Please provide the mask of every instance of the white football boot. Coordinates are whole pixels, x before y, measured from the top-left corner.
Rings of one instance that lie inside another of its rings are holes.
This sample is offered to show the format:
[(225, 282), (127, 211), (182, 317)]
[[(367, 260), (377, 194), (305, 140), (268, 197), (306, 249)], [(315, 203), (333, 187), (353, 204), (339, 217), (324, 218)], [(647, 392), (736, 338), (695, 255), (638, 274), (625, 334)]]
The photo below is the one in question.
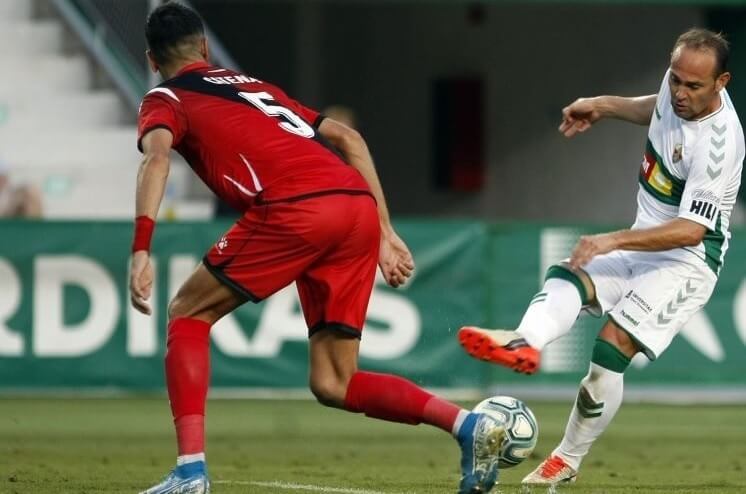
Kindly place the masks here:
[(541, 463), (534, 471), (529, 474), (522, 480), (522, 484), (552, 484), (575, 482), (577, 475), (577, 471), (571, 467), (559, 456), (552, 455)]

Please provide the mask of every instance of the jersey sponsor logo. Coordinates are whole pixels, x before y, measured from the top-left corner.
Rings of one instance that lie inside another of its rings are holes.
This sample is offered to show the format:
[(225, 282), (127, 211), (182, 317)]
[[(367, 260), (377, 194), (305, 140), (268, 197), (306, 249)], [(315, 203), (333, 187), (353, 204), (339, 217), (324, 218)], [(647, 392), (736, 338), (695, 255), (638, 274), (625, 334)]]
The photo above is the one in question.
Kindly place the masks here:
[(630, 300), (639, 308), (646, 314), (652, 312), (652, 307), (638, 294), (631, 289), (624, 298)]
[(710, 202), (702, 200), (692, 200), (690, 207), (689, 212), (699, 215), (709, 220), (711, 220), (717, 215), (718, 209), (715, 205)]
[(635, 326), (639, 326), (639, 321), (623, 310), (621, 310), (621, 316)]
[(695, 199), (704, 200), (712, 202), (716, 204), (720, 203), (719, 197), (713, 192), (709, 190), (701, 189), (696, 189), (692, 194), (692, 198)]

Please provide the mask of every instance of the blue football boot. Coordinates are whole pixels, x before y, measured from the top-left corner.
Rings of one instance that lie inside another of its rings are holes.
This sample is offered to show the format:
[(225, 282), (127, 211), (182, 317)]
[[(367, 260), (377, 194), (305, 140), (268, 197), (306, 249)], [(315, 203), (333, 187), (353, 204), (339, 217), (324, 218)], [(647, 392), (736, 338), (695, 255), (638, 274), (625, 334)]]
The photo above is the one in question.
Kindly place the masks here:
[(209, 494), (210, 490), (210, 482), (207, 474), (205, 462), (197, 461), (175, 467), (163, 481), (156, 485), (139, 494)]
[(504, 438), (505, 430), (502, 424), (486, 414), (473, 412), (468, 414), (460, 428), (457, 438), (462, 452), (461, 465), (462, 474), (458, 494), (482, 494), (490, 492), (496, 483), (498, 476), (498, 464), (501, 444)]

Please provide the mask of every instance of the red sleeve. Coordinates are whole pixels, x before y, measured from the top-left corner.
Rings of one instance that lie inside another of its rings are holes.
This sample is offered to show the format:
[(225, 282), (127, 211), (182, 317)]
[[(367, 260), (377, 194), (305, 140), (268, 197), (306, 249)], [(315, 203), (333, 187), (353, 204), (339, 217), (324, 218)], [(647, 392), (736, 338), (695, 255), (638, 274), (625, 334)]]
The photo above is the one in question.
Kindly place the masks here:
[(306, 107), (297, 101), (291, 98), (288, 98), (290, 109), (292, 110), (300, 116), (307, 122), (317, 129), (321, 121), (325, 117), (317, 111)]
[(158, 128), (165, 128), (171, 131), (173, 138), (173, 147), (176, 147), (185, 133), (187, 128), (186, 121), (183, 110), (180, 103), (172, 91), (168, 90), (172, 96), (152, 91), (145, 96), (140, 107), (138, 119), (138, 130), (137, 145), (139, 150), (142, 151), (141, 140), (149, 132)]

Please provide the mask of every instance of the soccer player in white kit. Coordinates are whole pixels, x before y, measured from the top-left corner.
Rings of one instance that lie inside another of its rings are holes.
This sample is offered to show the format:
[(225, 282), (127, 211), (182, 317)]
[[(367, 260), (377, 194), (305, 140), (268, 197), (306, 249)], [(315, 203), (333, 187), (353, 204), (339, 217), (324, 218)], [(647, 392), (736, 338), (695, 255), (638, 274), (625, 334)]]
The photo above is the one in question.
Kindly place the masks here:
[(714, 290), (730, 240), (729, 221), (739, 188), (744, 152), (744, 135), (734, 106), (725, 88), (730, 78), (727, 66), (729, 47), (723, 36), (704, 29), (690, 29), (678, 38), (658, 94), (632, 98), (605, 96), (578, 99), (563, 110), (563, 118), (559, 130), (568, 138), (585, 131), (601, 118), (614, 118), (650, 126), (639, 176), (638, 208), (635, 222), (630, 229), (581, 237), (568, 260), (549, 268), (543, 289), (533, 298), (517, 330), (511, 331), (464, 327), (459, 332), (459, 340), (469, 355), (531, 374), (538, 369), (542, 347), (568, 332), (582, 309), (608, 318), (594, 345), (589, 372), (583, 380), (561, 443), (539, 467), (522, 480), (527, 484), (552, 484), (575, 479), (581, 463), (595, 440), (609, 424), (622, 402), (624, 372), (635, 354), (641, 352), (653, 361), (664, 351), (687, 320), (705, 305)]

